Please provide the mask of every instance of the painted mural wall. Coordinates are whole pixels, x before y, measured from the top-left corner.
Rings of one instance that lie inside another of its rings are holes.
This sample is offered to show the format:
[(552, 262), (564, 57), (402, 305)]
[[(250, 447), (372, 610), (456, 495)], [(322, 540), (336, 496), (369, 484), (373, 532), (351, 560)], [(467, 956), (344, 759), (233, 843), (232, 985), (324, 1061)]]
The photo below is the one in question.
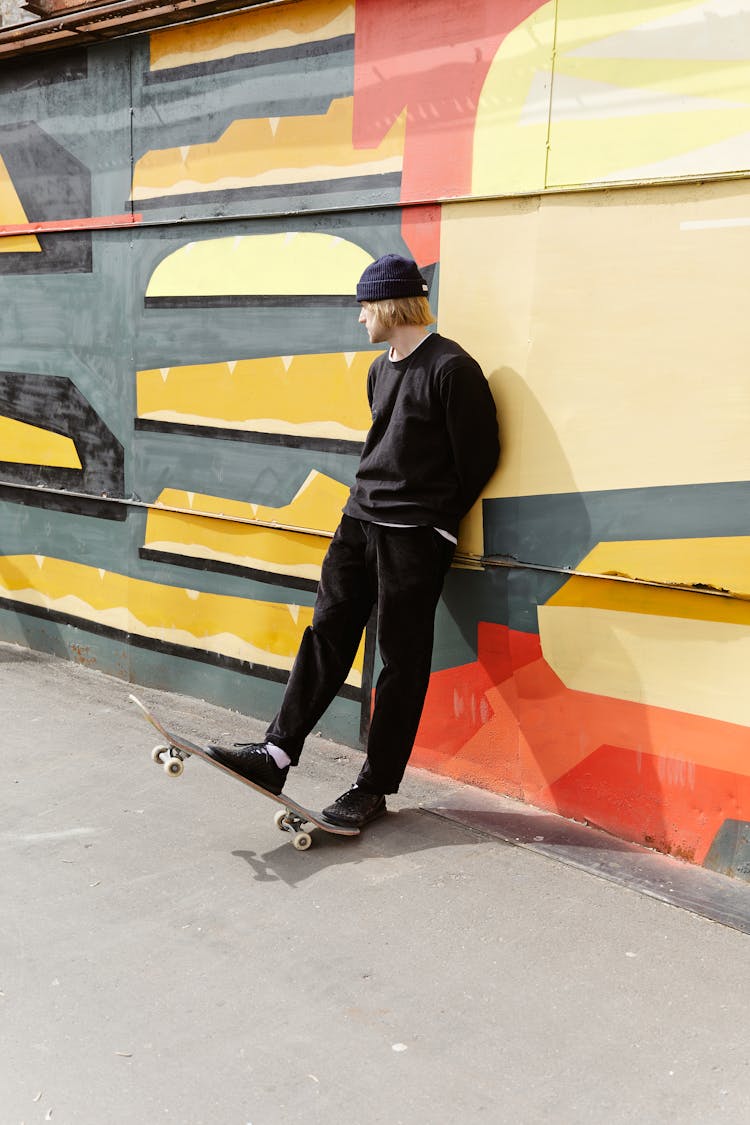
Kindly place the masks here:
[[(352, 294), (361, 269), (385, 251), (414, 255), (428, 278), (439, 328), (479, 358), (499, 405), (503, 454), (498, 471), (465, 524), (439, 613), (433, 676), (413, 761), (750, 879), (750, 610), (748, 322), (743, 302), (750, 233), (750, 16), (736, 0), (467, 1), (297, 0), (284, 4), (5, 65), (0, 78), (0, 628), (2, 638), (71, 657), (136, 682), (165, 686), (269, 718), (275, 711), (302, 631), (310, 619), (320, 564), (348, 491), (369, 421), (364, 383), (372, 357)], [(324, 732), (355, 745), (366, 721), (378, 655), (369, 631), (346, 684), (325, 719)]]

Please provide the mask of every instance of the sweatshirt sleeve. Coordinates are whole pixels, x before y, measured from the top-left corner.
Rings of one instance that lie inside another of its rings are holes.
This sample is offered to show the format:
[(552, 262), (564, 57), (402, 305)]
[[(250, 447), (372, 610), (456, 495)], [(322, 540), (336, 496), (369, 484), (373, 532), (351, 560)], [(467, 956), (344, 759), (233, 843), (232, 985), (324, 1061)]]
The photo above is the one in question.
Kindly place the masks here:
[(468, 357), (453, 364), (443, 375), (443, 389), (446, 412), (446, 423), (461, 491), (462, 516), (471, 508), (497, 466), (500, 450), (496, 405), (488, 384), (478, 364)]

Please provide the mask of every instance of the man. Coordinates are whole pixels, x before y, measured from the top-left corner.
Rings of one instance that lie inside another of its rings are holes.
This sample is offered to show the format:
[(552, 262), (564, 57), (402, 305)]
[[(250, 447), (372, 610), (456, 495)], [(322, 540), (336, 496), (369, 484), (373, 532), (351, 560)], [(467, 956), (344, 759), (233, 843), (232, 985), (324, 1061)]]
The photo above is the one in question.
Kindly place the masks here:
[(383, 666), (377, 682), (365, 762), (354, 785), (323, 812), (335, 824), (360, 827), (386, 812), (385, 795), (397, 792), (413, 747), (429, 680), (436, 609), (455, 548), (459, 521), (471, 508), (495, 467), (500, 453), (494, 401), (478, 364), (458, 344), (426, 330), (434, 321), (426, 296), (428, 288), (414, 261), (389, 253), (366, 268), (357, 286), (360, 317), (371, 342), (390, 345), (369, 367), (367, 391), (373, 419), (351, 492), (322, 567), (312, 624), (304, 633), (278, 715), (269, 726), (264, 743), (211, 748), (218, 759), (275, 794), (281, 792), (290, 766), (297, 766), (305, 740), (346, 679), (374, 605), (377, 609), (377, 634)]

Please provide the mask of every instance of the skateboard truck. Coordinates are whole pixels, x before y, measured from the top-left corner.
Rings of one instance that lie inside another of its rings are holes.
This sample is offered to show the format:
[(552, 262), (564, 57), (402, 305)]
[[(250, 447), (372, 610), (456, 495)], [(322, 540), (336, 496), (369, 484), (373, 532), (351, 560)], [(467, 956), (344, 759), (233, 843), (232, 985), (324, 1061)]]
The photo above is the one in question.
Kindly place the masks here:
[[(302, 851), (312, 847), (312, 836), (303, 828), (308, 821), (290, 809), (281, 809), (274, 815), (274, 823), (277, 828), (292, 835), (292, 844), (295, 849)], [(154, 763), (162, 767), (168, 776), (174, 778), (180, 777), (184, 771), (184, 762), (192, 756), (189, 752), (171, 745), (159, 744), (152, 750), (152, 759)]]
[(306, 850), (312, 845), (312, 836), (304, 830), (304, 826), (307, 822), (294, 812), (279, 810), (274, 817), (274, 823), (279, 830), (292, 834), (292, 846), (299, 851)]
[(173, 777), (180, 777), (184, 771), (184, 761), (191, 756), (186, 752), (167, 745), (157, 745), (152, 752), (152, 759), (154, 763), (163, 767), (168, 776)]

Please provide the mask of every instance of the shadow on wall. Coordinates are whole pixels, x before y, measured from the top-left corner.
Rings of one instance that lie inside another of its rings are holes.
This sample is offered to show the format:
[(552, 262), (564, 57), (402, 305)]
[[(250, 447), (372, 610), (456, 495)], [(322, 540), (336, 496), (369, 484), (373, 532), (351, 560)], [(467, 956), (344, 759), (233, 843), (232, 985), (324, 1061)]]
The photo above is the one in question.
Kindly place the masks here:
[[(559, 727), (562, 772), (549, 769), (548, 798), (542, 802), (565, 816), (587, 822), (655, 849), (693, 860), (694, 856), (680, 845), (680, 825), (666, 823), (663, 789), (658, 767), (666, 761), (657, 755), (649, 722), (649, 708), (644, 705), (641, 678), (613, 627), (604, 652), (588, 647), (586, 634), (573, 637), (566, 650), (576, 654), (581, 665), (596, 666), (608, 662), (607, 679), (615, 678), (624, 699), (571, 690), (561, 681), (557, 707), (550, 710), (548, 722), (556, 722), (567, 712), (568, 720)], [(574, 682), (577, 669), (571, 665), (567, 670)], [(533, 794), (527, 797), (535, 804)]]
[[(498, 407), (502, 451), (498, 471), (489, 483), (486, 496), (503, 498), (501, 520), (496, 524), (485, 516), (484, 539), (485, 554), (507, 556), (522, 562), (557, 567), (574, 566), (587, 550), (591, 537), (591, 523), (583, 495), (571, 504), (570, 498), (578, 495), (578, 486), (558, 433), (550, 422), (541, 402), (523, 377), (514, 368), (502, 367), (490, 374), (489, 383)], [(543, 461), (545, 479), (554, 482), (554, 492), (546, 496), (547, 504), (530, 508), (523, 503), (527, 499), (524, 466), (532, 461), (536, 463)], [(566, 494), (567, 500), (564, 511), (556, 518), (554, 499), (555, 494)]]
[[(551, 667), (544, 655), (545, 636), (537, 612), (568, 579), (533, 566), (574, 567), (590, 548), (592, 528), (584, 497), (576, 498), (576, 483), (563, 445), (535, 394), (517, 371), (506, 366), (492, 372), (489, 382), (498, 405), (503, 452), (499, 468), (487, 491), (502, 501), (485, 505), (485, 552), (532, 565), (509, 569), (487, 568), (481, 576), (455, 569), (446, 585), (445, 604), (468, 645), (477, 652), (476, 662), (434, 674), (418, 744), (419, 762), (448, 774), (632, 838), (661, 850), (674, 850), (675, 826), (666, 825), (656, 756), (637, 669), (615, 634), (598, 646), (574, 613), (557, 618), (556, 650), (562, 649), (567, 666)], [(543, 456), (545, 475), (566, 498), (556, 512), (555, 494), (531, 498), (520, 493), (524, 461)], [(618, 699), (568, 688), (565, 681), (576, 682), (581, 664), (595, 670), (602, 661), (610, 664), (605, 681), (614, 679), (622, 689)]]

